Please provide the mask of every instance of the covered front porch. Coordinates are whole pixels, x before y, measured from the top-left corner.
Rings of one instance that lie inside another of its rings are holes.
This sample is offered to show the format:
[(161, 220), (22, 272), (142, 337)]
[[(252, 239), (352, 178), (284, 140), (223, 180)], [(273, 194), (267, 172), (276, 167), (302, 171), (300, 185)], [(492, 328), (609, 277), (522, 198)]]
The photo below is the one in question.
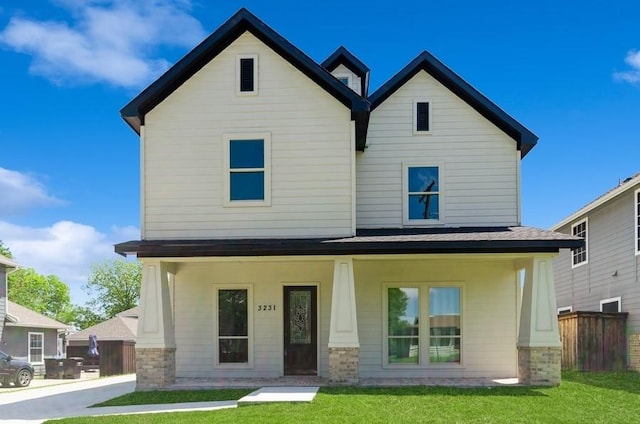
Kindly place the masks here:
[[(313, 379), (316, 384), (394, 385), (399, 384), (469, 385), (479, 386), (509, 383), (554, 385), (560, 382), (560, 348), (551, 262), (559, 247), (570, 247), (576, 240), (546, 240), (547, 247), (540, 247), (540, 241), (520, 240), (520, 247), (510, 243), (456, 243), (456, 247), (421, 236), (408, 242), (378, 235), (369, 238), (332, 240), (331, 252), (305, 251), (299, 241), (277, 242), (266, 256), (268, 241), (242, 241), (243, 249), (233, 243), (225, 251), (234, 255), (203, 255), (203, 241), (193, 242), (191, 252), (199, 256), (187, 256), (182, 243), (180, 256), (170, 242), (154, 248), (157, 258), (139, 248), (138, 255), (144, 264), (141, 306), (137, 344), (138, 390), (184, 386), (191, 384), (210, 386), (250, 385), (257, 380), (261, 386)], [(295, 348), (311, 342), (315, 356), (298, 372), (287, 365), (288, 358), (295, 356)], [(228, 329), (229, 311), (223, 300), (240, 295), (232, 314), (241, 316), (240, 326)], [(310, 308), (289, 313), (291, 296), (308, 299)], [(447, 355), (434, 356), (434, 348), (446, 348)], [(211, 253), (222, 246), (209, 240)], [(397, 253), (382, 252), (395, 243)], [(297, 251), (282, 255), (284, 248)], [(402, 299), (398, 310), (397, 295)]]

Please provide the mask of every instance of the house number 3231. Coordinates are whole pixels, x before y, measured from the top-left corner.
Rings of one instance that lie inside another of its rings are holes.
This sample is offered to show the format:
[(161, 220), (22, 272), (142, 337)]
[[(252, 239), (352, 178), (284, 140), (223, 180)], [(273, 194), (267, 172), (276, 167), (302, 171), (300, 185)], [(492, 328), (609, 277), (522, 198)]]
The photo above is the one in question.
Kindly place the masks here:
[(276, 309), (276, 305), (270, 304), (272, 305), (258, 305), (258, 311), (275, 311)]

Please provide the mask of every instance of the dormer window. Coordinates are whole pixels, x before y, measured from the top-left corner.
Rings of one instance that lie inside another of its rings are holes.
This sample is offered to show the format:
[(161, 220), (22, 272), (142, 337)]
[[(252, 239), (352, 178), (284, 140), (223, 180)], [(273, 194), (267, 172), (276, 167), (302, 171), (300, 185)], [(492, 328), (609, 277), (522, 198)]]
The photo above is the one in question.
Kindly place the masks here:
[(256, 95), (258, 91), (258, 80), (257, 76), (258, 64), (258, 55), (239, 55), (237, 58), (237, 89), (236, 91), (238, 95)]
[(348, 87), (351, 87), (351, 76), (347, 74), (336, 73), (334, 75), (336, 79)]
[(414, 102), (414, 115), (413, 130), (414, 134), (429, 134), (431, 131), (431, 101), (424, 99), (415, 99)]

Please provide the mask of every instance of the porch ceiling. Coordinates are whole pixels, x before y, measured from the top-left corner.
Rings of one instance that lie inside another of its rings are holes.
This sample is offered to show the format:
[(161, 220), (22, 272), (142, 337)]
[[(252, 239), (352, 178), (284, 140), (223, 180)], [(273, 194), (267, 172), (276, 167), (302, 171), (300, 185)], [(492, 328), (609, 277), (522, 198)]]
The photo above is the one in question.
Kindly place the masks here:
[(132, 254), (142, 257), (273, 256), (393, 254), (477, 253), (518, 253), (557, 252), (563, 248), (576, 248), (584, 245), (584, 241), (580, 238), (561, 233), (529, 227), (515, 226), (513, 227), (477, 227), (410, 229), (390, 229), (358, 230), (356, 236), (340, 238), (279, 239), (200, 239), (134, 240), (115, 245), (115, 251), (121, 255)]

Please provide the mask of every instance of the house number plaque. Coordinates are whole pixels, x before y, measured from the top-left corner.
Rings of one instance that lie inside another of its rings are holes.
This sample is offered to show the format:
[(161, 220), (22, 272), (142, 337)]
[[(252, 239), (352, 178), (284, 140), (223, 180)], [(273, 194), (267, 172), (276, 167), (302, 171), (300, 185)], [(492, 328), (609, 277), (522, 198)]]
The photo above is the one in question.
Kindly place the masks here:
[(259, 312), (274, 311), (276, 310), (276, 305), (274, 304), (260, 304), (262, 305), (258, 305), (257, 309)]

